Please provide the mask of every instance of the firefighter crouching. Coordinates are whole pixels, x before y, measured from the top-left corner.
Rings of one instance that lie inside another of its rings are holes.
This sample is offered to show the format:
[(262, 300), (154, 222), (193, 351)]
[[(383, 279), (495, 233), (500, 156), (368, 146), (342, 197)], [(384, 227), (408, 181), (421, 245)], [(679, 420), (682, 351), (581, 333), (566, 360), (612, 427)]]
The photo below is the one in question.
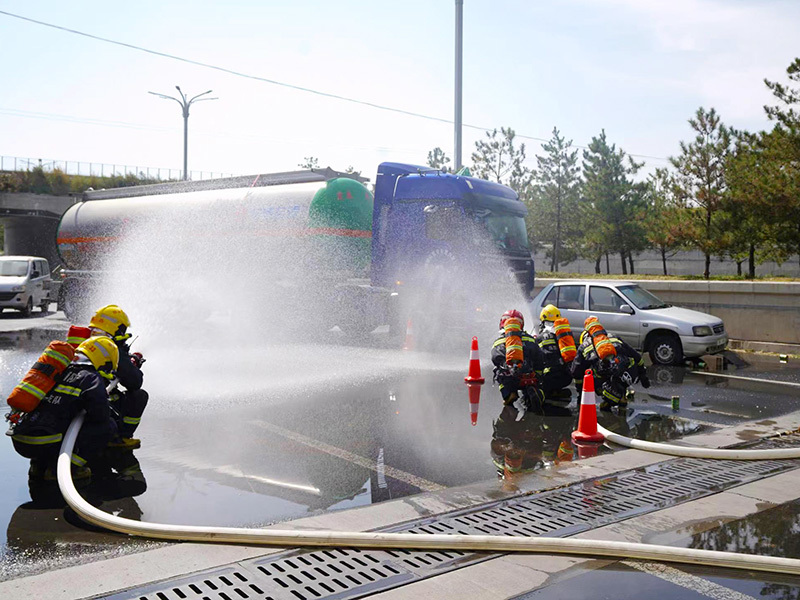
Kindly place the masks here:
[[(539, 405), (544, 400), (539, 386), (542, 377), (543, 367), (541, 352), (534, 338), (524, 331), (524, 318), (520, 312), (512, 309), (502, 315), (500, 321), (500, 335), (493, 344), (491, 355), (494, 366), (494, 380), (498, 383), (504, 405), (512, 405), (519, 399), (521, 389), (524, 385), (533, 393), (537, 395)], [(535, 408), (530, 406), (522, 406), (523, 411)]]
[(72, 458), (72, 476), (74, 480), (86, 479), (91, 476), (91, 471), (87, 464), (98, 458), (116, 433), (116, 424), (111, 418), (106, 387), (113, 378), (118, 365), (119, 357), (117, 347), (111, 340), (101, 337), (91, 337), (78, 346), (72, 363), (67, 366), (57, 383), (40, 401), (34, 410), (26, 414), (14, 425), (12, 439), (15, 450), (22, 456), (31, 460), (29, 480), (56, 480), (56, 464), (63, 437), (72, 420), (82, 409), (86, 411), (84, 423), (78, 435)]
[(570, 329), (569, 321), (562, 317), (558, 308), (550, 304), (543, 308), (540, 314), (540, 321), (535, 336), (536, 341), (541, 351), (544, 365), (541, 383), (541, 387), (547, 401), (560, 406), (567, 406), (571, 401), (571, 385), (573, 378), (571, 373), (570, 366), (576, 355), (576, 345)]
[(92, 318), (89, 325), (93, 335), (104, 336), (114, 341), (119, 353), (119, 366), (117, 370), (117, 377), (124, 390), (116, 389), (110, 395), (112, 413), (117, 420), (118, 435), (108, 446), (129, 449), (135, 449), (141, 446), (140, 440), (133, 437), (149, 399), (147, 392), (142, 389), (143, 377), (141, 367), (145, 360), (140, 353), (130, 353), (127, 341), (132, 335), (127, 331), (131, 324), (127, 315), (118, 305), (108, 305), (99, 309)]
[(580, 395), (582, 376), (586, 369), (592, 369), (595, 379), (595, 385), (601, 398), (600, 410), (610, 411), (614, 406), (624, 409), (627, 405), (626, 392), (633, 383), (640, 382), (644, 388), (649, 388), (650, 384), (642, 356), (626, 342), (616, 337), (608, 335), (595, 315), (586, 319), (576, 357), (571, 368), (576, 389)]

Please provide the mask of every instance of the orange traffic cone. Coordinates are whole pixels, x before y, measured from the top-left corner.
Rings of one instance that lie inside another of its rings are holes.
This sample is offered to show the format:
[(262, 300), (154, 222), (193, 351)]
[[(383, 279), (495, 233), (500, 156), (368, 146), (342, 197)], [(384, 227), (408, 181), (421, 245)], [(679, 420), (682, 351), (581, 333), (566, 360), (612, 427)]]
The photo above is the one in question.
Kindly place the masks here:
[(414, 338), (412, 320), (409, 316), (407, 323), (407, 330), (403, 350), (414, 350)]
[(481, 376), (480, 361), (478, 351), (478, 337), (472, 337), (468, 375), (465, 379), (466, 383), (483, 384), (486, 380)]
[(597, 442), (580, 442), (576, 440), (575, 445), (577, 449), (577, 454), (579, 459), (584, 459), (598, 456), (599, 449), (602, 444)]
[(591, 369), (587, 369), (584, 377), (583, 390), (580, 407), (578, 429), (572, 433), (572, 439), (576, 441), (589, 442), (604, 442), (604, 436), (598, 432), (597, 425), (597, 417), (594, 384), (594, 380)]
[(477, 423), (481, 389), (481, 383), (468, 383), (468, 388), (470, 412), (471, 424), (476, 427)]

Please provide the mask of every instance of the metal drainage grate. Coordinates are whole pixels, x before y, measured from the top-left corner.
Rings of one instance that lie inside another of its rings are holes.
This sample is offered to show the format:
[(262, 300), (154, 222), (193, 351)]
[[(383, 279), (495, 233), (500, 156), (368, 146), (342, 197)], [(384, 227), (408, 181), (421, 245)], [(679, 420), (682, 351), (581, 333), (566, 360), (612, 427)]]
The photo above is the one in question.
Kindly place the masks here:
[[(379, 531), (442, 534), (473, 534), (564, 537), (715, 493), (736, 486), (800, 467), (800, 460), (742, 461), (675, 459), (582, 482), (567, 487), (410, 522)], [(185, 599), (228, 600), (251, 598), (278, 600), (304, 600), (357, 598), (496, 557), (500, 554), (450, 551), (366, 550), (336, 548), (326, 550), (290, 551), (241, 562), (227, 567), (123, 592), (109, 597), (115, 600), (181, 600)], [(758, 446), (778, 447), (800, 443), (800, 435), (795, 434), (771, 440)]]

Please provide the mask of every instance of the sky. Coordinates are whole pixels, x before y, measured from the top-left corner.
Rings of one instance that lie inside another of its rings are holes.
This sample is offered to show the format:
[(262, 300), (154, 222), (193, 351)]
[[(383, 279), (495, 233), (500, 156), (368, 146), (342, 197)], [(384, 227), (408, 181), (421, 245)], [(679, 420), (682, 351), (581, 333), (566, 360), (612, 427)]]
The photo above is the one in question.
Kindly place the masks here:
[[(189, 170), (247, 175), (292, 170), (309, 155), (339, 171), (351, 166), (373, 179), (380, 161), (425, 164), (428, 152), (437, 145), (453, 156), (454, 72), (455, 1), (451, 0), (341, 0), (337, 2), (249, 0), (201, 3), (184, 1), (103, 2), (87, 0), (73, 2), (0, 0), (0, 156), (180, 170), (183, 162), (183, 120), (179, 104), (147, 93), (177, 95), (176, 84), (191, 97), (211, 89), (216, 100), (192, 104), (189, 120)], [(530, 167), (555, 126), (579, 148), (605, 128), (609, 141), (646, 163), (645, 172), (668, 164), (666, 158), (679, 153), (679, 142), (693, 137), (687, 121), (699, 107), (715, 107), (726, 124), (753, 131), (770, 127), (762, 108), (773, 101), (763, 79), (786, 81), (785, 69), (799, 53), (800, 1), (785, 0), (464, 0), (463, 116), (464, 128), (463, 155), (465, 164), (485, 129), (512, 127), (526, 147)], [(30, 22), (4, 12), (149, 50), (145, 51)], [(377, 108), (365, 103), (426, 115), (433, 120)], [(318, 94), (263, 80), (315, 90)], [(322, 94), (342, 96), (362, 103), (349, 102)]]

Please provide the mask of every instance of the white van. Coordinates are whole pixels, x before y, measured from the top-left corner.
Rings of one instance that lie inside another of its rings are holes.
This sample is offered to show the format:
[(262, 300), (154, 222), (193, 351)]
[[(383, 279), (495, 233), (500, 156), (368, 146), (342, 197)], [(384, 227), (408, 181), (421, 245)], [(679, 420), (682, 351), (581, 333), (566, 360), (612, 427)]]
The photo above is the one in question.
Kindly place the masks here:
[(12, 308), (21, 311), (24, 316), (29, 317), (34, 306), (39, 307), (44, 315), (49, 311), (51, 286), (51, 276), (48, 261), (42, 257), (20, 256), (0, 256), (0, 312), (6, 308)]

